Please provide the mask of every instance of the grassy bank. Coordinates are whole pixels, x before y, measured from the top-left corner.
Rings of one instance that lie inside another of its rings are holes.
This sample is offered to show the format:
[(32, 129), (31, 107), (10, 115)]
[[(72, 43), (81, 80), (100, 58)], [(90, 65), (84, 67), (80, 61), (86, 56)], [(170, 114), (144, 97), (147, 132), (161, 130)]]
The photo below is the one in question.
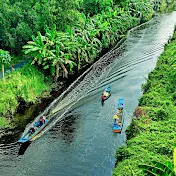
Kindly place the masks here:
[(16, 111), (17, 107), (18, 107), (20, 102), (26, 102), (27, 104), (31, 103), (35, 103), (39, 101), (38, 97), (44, 96), (43, 92), (49, 90), (50, 88), (51, 81), (46, 79), (46, 78), (43, 73), (30, 64), (26, 64), (23, 68), (16, 70), (13, 71), (13, 73), (8, 73), (5, 78), (5, 79), (0, 80), (0, 90), (1, 94), (0, 99), (0, 126), (3, 127), (7, 127), (10, 121), (6, 119), (11, 118)]
[(113, 176), (131, 176), (129, 175), (141, 176), (145, 174), (142, 171), (138, 166), (141, 164), (152, 164), (153, 160), (163, 163), (167, 161), (173, 162), (174, 138), (175, 133), (176, 115), (176, 49), (176, 31), (169, 43), (166, 47), (165, 45), (165, 50), (159, 58), (156, 68), (148, 75), (148, 79), (146, 83), (142, 86), (144, 94), (139, 100), (139, 105), (136, 109), (134, 115), (137, 117), (133, 119), (131, 124), (127, 130), (127, 146), (119, 148), (116, 153), (117, 164), (113, 172)]

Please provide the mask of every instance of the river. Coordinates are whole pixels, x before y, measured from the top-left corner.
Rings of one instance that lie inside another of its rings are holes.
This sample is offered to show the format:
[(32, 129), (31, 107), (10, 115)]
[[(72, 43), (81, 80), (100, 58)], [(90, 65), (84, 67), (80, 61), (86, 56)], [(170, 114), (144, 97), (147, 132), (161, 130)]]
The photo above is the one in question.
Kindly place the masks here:
[[(172, 13), (159, 16), (144, 24), (131, 30), (128, 34), (126, 39), (120, 46), (115, 48), (104, 56), (89, 69), (86, 74), (79, 78), (76, 82), (71, 85), (67, 92), (63, 94), (47, 107), (44, 112), (50, 120), (50, 123), (39, 138), (26, 146), (26, 151), (22, 153), (22, 146), (16, 142), (12, 143), (0, 144), (0, 175), (3, 176), (81, 176), (111, 176), (115, 162), (115, 152), (118, 147), (125, 145), (126, 137), (125, 131), (131, 121), (135, 107), (138, 105), (138, 100), (142, 93), (141, 86), (146, 80), (148, 73), (154, 69), (159, 55), (163, 52), (164, 46), (172, 35), (174, 30), (174, 26), (176, 23), (176, 12)], [(117, 99), (123, 96), (125, 100), (124, 119), (124, 126), (121, 134), (114, 134), (112, 131), (112, 125), (113, 121), (112, 117), (116, 111)], [(104, 88), (110, 84), (112, 89), (112, 96), (102, 106), (99, 100)], [(16, 141), (19, 139), (16, 137)]]

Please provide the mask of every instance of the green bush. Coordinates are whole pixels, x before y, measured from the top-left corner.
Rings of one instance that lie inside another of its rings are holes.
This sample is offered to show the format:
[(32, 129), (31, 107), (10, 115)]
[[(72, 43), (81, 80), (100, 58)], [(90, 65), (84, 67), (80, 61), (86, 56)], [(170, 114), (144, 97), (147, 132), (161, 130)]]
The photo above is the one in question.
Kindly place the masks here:
[(139, 126), (138, 125), (137, 120), (133, 118), (131, 123), (130, 126), (129, 125), (126, 131), (127, 139), (128, 140), (134, 137), (139, 134), (141, 130)]
[(111, 9), (112, 9), (113, 4), (113, 0), (83, 0), (83, 8), (86, 15), (90, 14), (90, 16), (92, 16), (96, 14), (108, 11)]
[(10, 72), (5, 76), (5, 80), (1, 80), (0, 83), (0, 90), (1, 94), (0, 99), (0, 114), (3, 115), (10, 115), (14, 113), (19, 104), (19, 100), (23, 100), (27, 103), (32, 103), (36, 102), (38, 97), (41, 96), (41, 93), (49, 89), (49, 87), (48, 83), (45, 83), (45, 76), (37, 69), (29, 64), (26, 64), (23, 68), (16, 70), (14, 70), (11, 74)]
[(115, 154), (116, 159), (116, 163), (120, 162), (125, 159), (129, 158), (129, 157), (132, 155), (128, 152), (127, 147), (119, 147), (117, 151), (116, 152), (116, 156)]
[(8, 120), (8, 119), (4, 117), (0, 117), (0, 128), (5, 128), (10, 127), (10, 120)]

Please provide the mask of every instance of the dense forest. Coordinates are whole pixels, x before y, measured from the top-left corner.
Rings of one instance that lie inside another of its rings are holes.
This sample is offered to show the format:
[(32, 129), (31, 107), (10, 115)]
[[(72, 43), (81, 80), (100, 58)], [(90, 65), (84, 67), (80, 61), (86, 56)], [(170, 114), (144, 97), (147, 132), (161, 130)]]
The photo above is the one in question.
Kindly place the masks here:
[[(42, 92), (51, 90), (51, 84), (53, 80), (56, 82), (62, 77), (66, 78), (71, 74), (73, 74), (82, 68), (86, 63), (92, 63), (101, 55), (102, 51), (113, 47), (126, 33), (129, 29), (151, 19), (153, 15), (171, 5), (173, 1), (157, 0), (153, 1), (143, 0), (127, 0), (123, 1), (117, 0), (76, 0), (64, 0), (60, 1), (54, 0), (31, 0), (27, 1), (19, 0), (2, 0), (0, 7), (0, 30), (1, 34), (0, 39), (0, 61), (2, 68), (3, 79), (0, 83), (0, 89), (2, 93), (0, 100), (0, 115), (3, 126), (4, 124), (3, 117), (12, 117), (21, 101), (28, 103), (34, 103), (42, 96)], [(29, 62), (23, 69), (14, 70), (12, 73), (7, 73), (4, 78), (4, 68), (17, 62), (28, 58)]]
[(116, 153), (117, 165), (114, 171), (114, 176), (122, 176), (137, 175), (141, 176), (147, 173), (153, 175), (174, 175), (173, 162), (173, 154), (175, 142), (174, 136), (175, 134), (175, 130), (176, 118), (175, 114), (176, 110), (176, 75), (176, 32), (175, 32), (169, 44), (165, 46), (165, 50), (159, 58), (156, 68), (148, 75), (148, 79), (146, 83), (142, 87), (144, 95), (139, 99), (139, 105), (136, 109), (134, 114), (137, 118), (133, 118), (131, 125), (127, 128), (127, 146), (119, 148)]

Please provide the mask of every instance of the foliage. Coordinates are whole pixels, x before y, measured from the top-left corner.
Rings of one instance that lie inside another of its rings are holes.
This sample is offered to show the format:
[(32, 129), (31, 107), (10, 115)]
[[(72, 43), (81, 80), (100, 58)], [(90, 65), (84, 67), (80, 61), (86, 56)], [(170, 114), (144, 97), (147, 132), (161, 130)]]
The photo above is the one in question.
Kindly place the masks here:
[(129, 158), (131, 154), (129, 152), (127, 149), (127, 147), (120, 147), (117, 151), (115, 156), (118, 164), (118, 162), (120, 162), (125, 159)]
[(109, 11), (111, 8), (112, 10), (113, 0), (83, 0), (83, 8), (86, 15), (90, 14), (90, 16), (94, 16), (93, 15), (107, 11)]
[(36, 61), (38, 65), (42, 65), (43, 69), (49, 69), (49, 67), (52, 72), (53, 68), (51, 67), (56, 66), (56, 78), (58, 78), (59, 74), (59, 72), (62, 68), (63, 77), (67, 77), (68, 73), (68, 69), (64, 66), (68, 64), (70, 68), (70, 71), (72, 71), (72, 68), (75, 63), (71, 60), (71, 56), (70, 49), (71, 51), (70, 45), (73, 48), (74, 43), (70, 41), (69, 42), (69, 38), (68, 34), (62, 33), (63, 32), (56, 33), (56, 26), (54, 25), (50, 31), (47, 27), (46, 30), (46, 36), (42, 36), (40, 32), (38, 32), (38, 36), (36, 37), (32, 36), (33, 41), (29, 41), (28, 44), (23, 47), (25, 50), (24, 49), (25, 54), (30, 54), (34, 56), (33, 65)]
[(9, 63), (11, 61), (11, 57), (8, 51), (3, 51), (5, 50), (0, 49), (0, 63), (2, 64)]
[[(73, 26), (67, 25), (64, 32), (59, 32), (57, 22), (51, 29), (48, 27), (42, 28), (46, 31), (38, 31), (36, 37), (32, 36), (33, 41), (29, 41), (27, 45), (24, 46), (25, 54), (28, 54), (34, 57), (33, 63), (37, 62), (37, 64), (42, 66), (44, 70), (50, 70), (50, 72), (56, 79), (60, 76), (67, 77), (77, 67), (78, 71), (86, 62), (94, 61), (104, 48), (108, 48), (114, 46), (119, 39), (131, 28), (137, 25), (141, 20), (145, 21), (151, 19), (153, 12), (153, 5), (150, 1), (144, 0), (132, 0), (134, 1), (127, 0), (123, 2), (108, 0), (98, 1), (100, 0), (91, 0), (87, 1), (83, 1), (81, 6), (84, 10), (84, 13), (77, 12), (76, 19), (77, 17), (77, 23)], [(80, 0), (77, 4), (81, 4)]]
[(0, 49), (0, 62), (2, 66), (2, 74), (4, 79), (4, 64), (10, 63), (11, 59), (11, 57), (8, 51), (3, 51), (5, 50)]
[[(165, 46), (165, 50), (160, 56), (155, 69), (149, 74), (147, 82), (143, 86), (144, 94), (139, 100), (139, 105), (136, 110), (134, 114), (138, 116), (133, 119), (131, 124), (127, 130), (127, 146), (122, 149), (117, 150), (117, 154), (122, 152), (122, 156), (128, 153), (128, 157), (123, 157), (119, 163), (118, 161), (120, 156), (116, 155), (118, 164), (116, 166), (113, 173), (114, 176), (119, 176), (117, 175), (126, 176), (132, 175), (139, 176), (146, 175), (141, 168), (139, 170), (139, 163), (146, 172), (150, 172), (150, 175), (157, 175), (156, 172), (165, 175), (170, 172), (170, 175), (173, 175), (173, 168), (168, 167), (168, 165), (162, 163), (171, 163), (173, 160), (173, 153), (175, 141), (174, 141), (176, 118), (175, 114), (176, 110), (176, 106), (174, 96), (176, 92), (176, 87), (175, 80), (176, 76), (175, 65), (176, 54), (175, 50), (176, 42), (176, 32), (175, 32), (169, 44)], [(154, 164), (150, 161), (155, 161), (155, 164)]]
[(168, 162), (167, 162), (164, 164), (160, 162), (153, 161), (153, 165), (149, 165), (143, 164), (145, 165), (139, 165), (139, 167), (143, 169), (144, 173), (146, 173), (146, 175), (151, 176), (176, 176), (176, 175), (173, 170), (173, 166), (172, 163)]
[(14, 1), (10, 0), (9, 1), (1, 0), (0, 7), (0, 34), (1, 32), (0, 41), (0, 47), (4, 49), (12, 50), (14, 53), (18, 53), (21, 48), (26, 42), (30, 40), (31, 36), (39, 31), (43, 32), (46, 25), (51, 26), (55, 23), (59, 30), (64, 30), (67, 24), (71, 26), (75, 24), (77, 13), (77, 9), (79, 5), (78, 1), (72, 0), (64, 0), (60, 1), (54, 0), (34, 0), (36, 1), (30, 0), (26, 1), (18, 0)]
[(37, 101), (37, 97), (41, 95), (42, 92), (49, 89), (48, 85), (49, 84), (45, 83), (45, 78), (43, 74), (41, 73), (35, 68), (29, 64), (26, 64), (23, 68), (13, 71), (13, 73), (8, 73), (6, 76), (6, 81), (0, 81), (0, 90), (1, 94), (0, 99), (0, 115), (6, 115), (8, 116), (14, 113), (15, 113), (17, 106), (18, 108), (19, 101), (25, 101), (26, 103), (33, 102), (33, 103)]
[(10, 120), (5, 119), (7, 118), (1, 117), (0, 118), (0, 128), (6, 128), (10, 126)]
[(122, 8), (122, 12), (129, 12), (131, 16), (136, 17), (141, 19), (141, 22), (150, 19), (154, 13), (153, 8), (156, 12), (161, 10), (159, 9), (164, 7), (163, 4), (167, 4), (164, 2), (169, 2), (168, 4), (169, 6), (170, 2), (175, 0), (156, 0), (152, 1), (144, 0), (123, 0), (125, 1), (117, 0), (64, 0), (60, 1), (54, 0), (34, 0), (36, 1), (31, 0), (25, 1), (19, 0), (13, 1), (15, 0), (1, 0), (0, 7), (0, 34), (1, 32), (0, 40), (0, 48), (5, 50), (9, 50), (13, 54), (20, 54), (21, 47), (25, 45), (27, 41), (31, 40), (31, 36), (37, 34), (37, 31), (41, 31), (42, 36), (46, 26), (52, 27), (55, 23), (57, 31), (65, 31), (66, 26), (74, 27), (79, 19), (79, 15), (80, 13), (87, 16), (87, 17), (100, 14), (100, 15), (107, 14), (110, 12), (118, 11)]
[[(42, 65), (43, 69), (49, 69), (53, 72), (54, 65), (55, 67), (54, 73), (57, 79), (60, 73), (66, 78), (70, 71), (71, 73), (76, 64), (79, 70), (82, 64), (94, 60), (98, 55), (101, 51), (104, 48), (115, 45), (115, 44), (120, 38), (120, 34), (125, 34), (126, 31), (134, 25), (137, 25), (138, 19), (130, 15), (130, 13), (122, 11), (121, 9), (112, 12), (108, 12), (101, 15), (97, 15), (91, 18), (89, 17), (86, 18), (84, 15), (79, 14), (79, 20), (77, 24), (74, 28), (67, 27), (66, 32), (58, 32), (55, 26), (52, 27), (52, 29), (46, 28), (46, 32), (43, 36), (39, 31), (36, 37), (32, 36), (33, 41), (29, 41), (28, 44), (23, 47), (25, 54), (29, 54), (34, 57), (33, 63), (37, 62), (40, 65)], [(52, 34), (54, 37), (50, 38)], [(119, 14), (119, 16), (116, 15)]]

